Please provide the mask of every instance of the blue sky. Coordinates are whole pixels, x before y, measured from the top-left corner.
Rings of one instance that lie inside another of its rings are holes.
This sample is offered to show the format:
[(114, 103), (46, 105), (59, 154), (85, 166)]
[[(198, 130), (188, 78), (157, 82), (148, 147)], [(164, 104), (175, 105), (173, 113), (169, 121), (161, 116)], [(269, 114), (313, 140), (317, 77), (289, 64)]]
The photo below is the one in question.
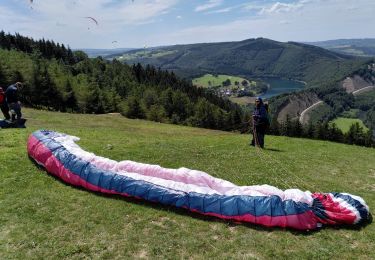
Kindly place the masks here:
[[(68, 45), (72, 48), (113, 48), (154, 46), (205, 42), (236, 41), (252, 38), (263, 37), (279, 41), (317, 41), (344, 38), (375, 38), (375, 0), (239, 0), (85, 0), (0, 0), (0, 30), (12, 33), (16, 32), (37, 39), (42, 38), (49, 39)], [(93, 20), (84, 17), (92, 17), (98, 21), (98, 26)]]

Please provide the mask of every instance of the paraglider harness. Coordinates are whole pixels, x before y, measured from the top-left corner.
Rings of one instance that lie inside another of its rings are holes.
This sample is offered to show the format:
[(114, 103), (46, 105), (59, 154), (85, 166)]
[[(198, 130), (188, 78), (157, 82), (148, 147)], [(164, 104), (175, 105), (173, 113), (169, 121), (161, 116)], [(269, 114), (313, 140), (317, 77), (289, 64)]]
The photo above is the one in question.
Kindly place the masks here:
[[(25, 125), (26, 119), (20, 118), (16, 120), (16, 113), (14, 109), (9, 110), (6, 98), (6, 95), (2, 88), (0, 86), (0, 106), (3, 113), (6, 118), (7, 119), (3, 120), (0, 120), (0, 128), (25, 128)], [(8, 117), (4, 114), (6, 113), (7, 115), (10, 111), (10, 118), (7, 118)]]

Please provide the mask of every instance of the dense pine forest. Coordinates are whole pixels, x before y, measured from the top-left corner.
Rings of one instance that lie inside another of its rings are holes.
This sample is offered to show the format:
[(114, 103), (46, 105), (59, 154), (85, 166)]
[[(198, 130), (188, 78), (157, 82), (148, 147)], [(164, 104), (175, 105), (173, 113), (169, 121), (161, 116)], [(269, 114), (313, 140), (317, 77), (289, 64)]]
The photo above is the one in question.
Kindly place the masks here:
[(2, 31), (0, 35), (0, 85), (5, 88), (16, 81), (24, 82), (24, 88), (22, 92), (22, 101), (26, 106), (44, 109), (66, 112), (89, 113), (102, 113), (119, 112), (130, 118), (136, 118), (224, 130), (235, 130), (243, 127), (244, 113), (240, 106), (223, 99), (204, 89), (195, 87), (190, 83), (175, 76), (173, 72), (162, 71), (151, 66), (142, 66), (138, 64), (130, 66), (115, 60), (109, 61), (99, 57), (91, 60), (83, 51), (73, 51), (64, 45), (48, 40), (36, 40), (18, 35), (7, 34)]

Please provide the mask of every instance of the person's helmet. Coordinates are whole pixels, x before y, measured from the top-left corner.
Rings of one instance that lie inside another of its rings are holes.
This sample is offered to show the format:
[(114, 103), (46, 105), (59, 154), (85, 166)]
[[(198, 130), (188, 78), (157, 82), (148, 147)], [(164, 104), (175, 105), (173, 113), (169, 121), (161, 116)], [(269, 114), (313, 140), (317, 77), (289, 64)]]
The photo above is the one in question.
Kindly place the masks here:
[(256, 97), (255, 101), (259, 101), (261, 104), (263, 101), (261, 97), (260, 97)]

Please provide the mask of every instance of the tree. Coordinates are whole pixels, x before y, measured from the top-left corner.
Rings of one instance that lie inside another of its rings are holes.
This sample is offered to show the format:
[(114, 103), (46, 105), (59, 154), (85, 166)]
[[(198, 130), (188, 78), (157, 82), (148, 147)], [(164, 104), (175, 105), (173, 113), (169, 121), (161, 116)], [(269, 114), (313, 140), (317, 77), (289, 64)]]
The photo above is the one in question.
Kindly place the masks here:
[(142, 119), (145, 118), (145, 113), (143, 110), (137, 97), (133, 96), (129, 96), (125, 103), (123, 110), (123, 113), (126, 117), (131, 118), (138, 118)]
[(164, 109), (162, 106), (155, 104), (156, 105), (151, 105), (151, 107), (147, 110), (146, 117), (149, 120), (159, 122), (165, 122), (166, 120), (166, 114)]
[(231, 80), (230, 79), (226, 79), (226, 80), (222, 82), (222, 84), (225, 88), (226, 87), (231, 85)]
[(345, 138), (347, 143), (351, 144), (364, 145), (365, 143), (365, 135), (363, 129), (364, 128), (360, 126), (358, 122), (351, 124), (349, 131), (346, 133)]
[(65, 91), (64, 100), (64, 106), (65, 104), (64, 110), (66, 110), (66, 109), (70, 112), (77, 110), (77, 101), (74, 90), (72, 88), (70, 80), (68, 79), (65, 84), (64, 91)]
[(292, 124), (292, 136), (299, 137), (301, 137), (303, 134), (303, 129), (302, 125), (299, 120), (300, 119), (295, 119), (293, 123)]

